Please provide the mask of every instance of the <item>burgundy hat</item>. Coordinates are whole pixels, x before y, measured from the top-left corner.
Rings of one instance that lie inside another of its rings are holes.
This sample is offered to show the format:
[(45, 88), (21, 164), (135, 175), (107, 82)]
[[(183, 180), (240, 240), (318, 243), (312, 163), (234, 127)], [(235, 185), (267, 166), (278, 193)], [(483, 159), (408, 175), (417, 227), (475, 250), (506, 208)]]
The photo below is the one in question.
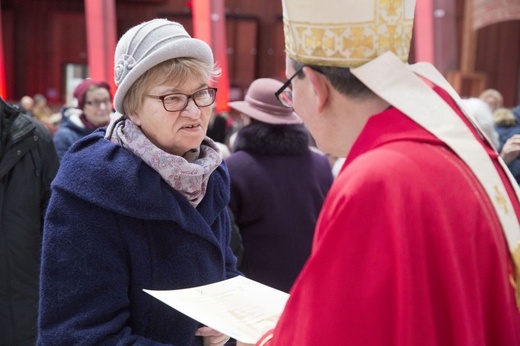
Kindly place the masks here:
[(250, 117), (263, 122), (271, 124), (301, 124), (302, 121), (292, 108), (288, 108), (280, 104), (274, 93), (284, 84), (274, 79), (268, 78), (262, 78), (253, 81), (248, 90), (244, 101), (236, 101), (228, 103), (230, 107)]
[(98, 81), (88, 78), (90, 79), (86, 79), (78, 85), (75, 89), (73, 93), (73, 96), (77, 99), (78, 103), (78, 107), (79, 109), (83, 109), (87, 90), (92, 86), (96, 86), (108, 90), (110, 97), (111, 101), (112, 99), (112, 95), (110, 91), (110, 87), (106, 82)]

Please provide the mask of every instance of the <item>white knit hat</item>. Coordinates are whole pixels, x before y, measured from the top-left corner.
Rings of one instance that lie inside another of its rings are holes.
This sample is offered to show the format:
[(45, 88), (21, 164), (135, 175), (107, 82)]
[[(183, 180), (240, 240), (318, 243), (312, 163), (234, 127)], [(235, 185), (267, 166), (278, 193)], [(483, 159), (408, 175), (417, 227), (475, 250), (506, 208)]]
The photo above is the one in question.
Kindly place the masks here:
[(389, 51), (393, 52), (402, 60), (406, 62), (408, 58), (412, 33), (415, 4), (415, 0), (395, 0), (391, 1), (381, 0), (282, 0), (286, 54), (292, 58), (305, 64), (342, 67), (358, 67)]
[(210, 66), (214, 63), (212, 51), (208, 44), (201, 40), (192, 38), (181, 24), (164, 19), (155, 19), (140, 24), (129, 29), (118, 41), (115, 52), (115, 60), (114, 78), (117, 88), (114, 99), (114, 106), (117, 112), (123, 114), (123, 99), (132, 85), (141, 75), (154, 66), (170, 59), (184, 57), (194, 58)]

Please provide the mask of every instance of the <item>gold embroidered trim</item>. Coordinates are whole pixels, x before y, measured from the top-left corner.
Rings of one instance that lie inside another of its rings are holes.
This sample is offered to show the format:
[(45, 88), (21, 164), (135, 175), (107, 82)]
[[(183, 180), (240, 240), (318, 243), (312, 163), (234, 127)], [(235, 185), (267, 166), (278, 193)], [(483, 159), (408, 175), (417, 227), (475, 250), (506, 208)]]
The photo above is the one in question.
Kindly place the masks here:
[(388, 51), (392, 51), (402, 60), (406, 62), (408, 58), (413, 28), (413, 18), (405, 18), (405, 8), (402, 0), (377, 0), (374, 10), (373, 21), (349, 23), (315, 23), (294, 21), (284, 18), (284, 31), (286, 46), (286, 53), (291, 57), (304, 63), (310, 63), (318, 65), (323, 64), (341, 67), (357, 67)]
[(516, 246), (511, 255), (512, 255), (513, 262), (514, 268), (514, 272), (510, 277), (510, 281), (515, 291), (516, 304), (519, 311), (520, 311), (520, 241)]

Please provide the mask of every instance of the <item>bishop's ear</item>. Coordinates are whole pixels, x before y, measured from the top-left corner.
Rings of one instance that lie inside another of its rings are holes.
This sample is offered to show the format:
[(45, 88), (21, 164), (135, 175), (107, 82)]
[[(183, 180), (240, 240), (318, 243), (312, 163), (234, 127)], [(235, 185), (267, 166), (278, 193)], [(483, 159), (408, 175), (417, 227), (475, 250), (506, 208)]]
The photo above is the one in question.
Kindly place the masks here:
[(312, 69), (308, 66), (304, 67), (304, 72), (306, 76), (309, 80), (312, 86), (317, 103), (317, 109), (320, 113), (325, 106), (328, 100), (331, 86), (327, 78), (323, 74)]

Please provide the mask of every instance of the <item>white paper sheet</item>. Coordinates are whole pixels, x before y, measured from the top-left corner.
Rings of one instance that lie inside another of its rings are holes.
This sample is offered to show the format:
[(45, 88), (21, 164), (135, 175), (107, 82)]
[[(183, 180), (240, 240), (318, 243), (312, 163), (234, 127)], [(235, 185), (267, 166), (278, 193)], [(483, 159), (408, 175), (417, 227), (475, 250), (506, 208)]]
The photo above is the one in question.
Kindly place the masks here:
[(186, 315), (235, 339), (245, 343), (256, 343), (263, 334), (275, 326), (289, 297), (286, 293), (241, 276), (208, 285), (185, 289), (161, 291), (149, 290), (144, 291)]

